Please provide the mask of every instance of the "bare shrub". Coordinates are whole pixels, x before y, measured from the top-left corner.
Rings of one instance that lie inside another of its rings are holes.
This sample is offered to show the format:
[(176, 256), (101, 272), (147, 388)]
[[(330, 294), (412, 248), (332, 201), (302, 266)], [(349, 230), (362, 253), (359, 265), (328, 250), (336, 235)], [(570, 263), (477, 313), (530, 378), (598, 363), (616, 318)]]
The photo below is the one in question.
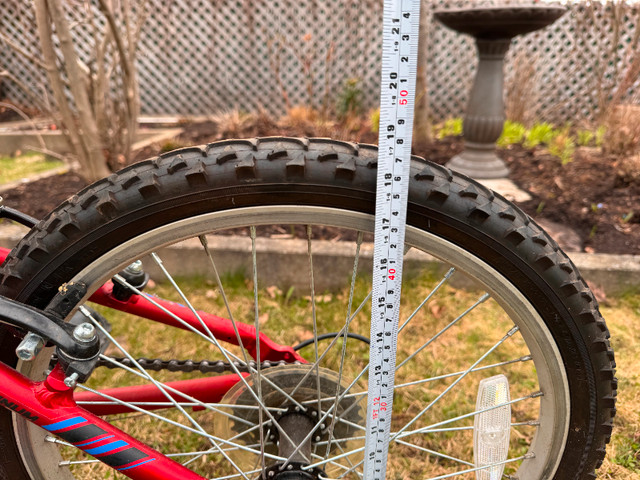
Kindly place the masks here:
[[(145, 0), (138, 2), (133, 6), (129, 0), (98, 0), (97, 7), (87, 1), (82, 8), (51, 0), (34, 0), (33, 6), (39, 39), (39, 51), (37, 55), (22, 48), (0, 31), (0, 41), (45, 71), (48, 85), (40, 87), (41, 97), (36, 103), (44, 113), (51, 115), (67, 137), (75, 161), (79, 164), (79, 174), (89, 181), (100, 179), (129, 161), (136, 134), (139, 109), (139, 99), (135, 59), (141, 28), (147, 16)], [(84, 29), (92, 41), (83, 43), (83, 49), (91, 48), (92, 54), (90, 61), (83, 61), (78, 54), (80, 37), (71, 34), (73, 29)], [(33, 94), (28, 88), (22, 88)]]
[(536, 67), (536, 58), (533, 59), (529, 53), (521, 49), (515, 56), (512, 62), (513, 73), (509, 78), (505, 86), (505, 114), (507, 119), (526, 125), (530, 125), (536, 120), (536, 106), (540, 99), (539, 77)]
[(633, 105), (619, 105), (609, 108), (609, 113), (605, 118), (603, 123), (606, 129), (602, 147), (605, 152), (617, 155), (630, 155), (638, 151), (640, 144), (640, 107)]
[(620, 161), (618, 165), (618, 170), (617, 175), (623, 182), (631, 184), (640, 182), (640, 156), (639, 154), (631, 156), (623, 157)]
[(222, 139), (252, 137), (271, 135), (277, 129), (277, 125), (273, 117), (265, 109), (259, 109), (254, 113), (245, 112), (235, 109), (231, 109), (217, 114), (210, 117), (211, 121), (216, 125), (215, 139)]

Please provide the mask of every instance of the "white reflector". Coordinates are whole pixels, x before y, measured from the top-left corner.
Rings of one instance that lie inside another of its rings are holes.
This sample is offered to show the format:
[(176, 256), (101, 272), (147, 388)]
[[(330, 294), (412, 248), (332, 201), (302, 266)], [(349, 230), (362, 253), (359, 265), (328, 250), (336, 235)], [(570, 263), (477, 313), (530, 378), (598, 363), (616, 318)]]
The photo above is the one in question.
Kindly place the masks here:
[(511, 405), (503, 405), (510, 401), (509, 385), (506, 377), (501, 374), (496, 376), (482, 380), (479, 386), (476, 407), (476, 411), (483, 411), (476, 415), (474, 421), (474, 462), (476, 467), (491, 466), (475, 472), (477, 480), (500, 480), (504, 470), (504, 463), (507, 459), (509, 446), (511, 421)]

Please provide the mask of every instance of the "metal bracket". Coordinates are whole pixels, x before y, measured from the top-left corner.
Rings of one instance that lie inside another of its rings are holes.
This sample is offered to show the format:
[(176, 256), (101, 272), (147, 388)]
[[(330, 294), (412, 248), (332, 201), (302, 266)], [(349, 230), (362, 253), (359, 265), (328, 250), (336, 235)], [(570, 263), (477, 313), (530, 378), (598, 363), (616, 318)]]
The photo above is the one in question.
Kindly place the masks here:
[[(0, 205), (0, 218), (6, 218), (17, 222), (30, 228), (32, 228), (39, 222), (35, 218), (28, 215), (15, 209), (2, 205)], [(0, 196), (0, 202), (3, 200)]]
[(66, 357), (82, 361), (94, 359), (99, 353), (99, 346), (100, 342), (98, 336), (92, 341), (79, 341), (74, 338), (73, 332), (76, 326), (63, 321), (83, 297), (87, 287), (82, 284), (64, 284), (44, 312), (6, 297), (0, 297), (0, 321), (36, 334), (57, 347)]

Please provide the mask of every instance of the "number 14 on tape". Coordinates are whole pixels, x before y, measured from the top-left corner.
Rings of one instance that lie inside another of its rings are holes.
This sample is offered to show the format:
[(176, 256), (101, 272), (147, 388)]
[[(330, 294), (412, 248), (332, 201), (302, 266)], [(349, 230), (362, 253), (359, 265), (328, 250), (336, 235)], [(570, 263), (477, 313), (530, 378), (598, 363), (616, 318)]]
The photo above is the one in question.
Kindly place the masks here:
[(415, 83), (417, 67), (420, 0), (385, 0), (383, 18), (382, 75), (381, 88), (378, 169), (376, 199), (372, 309), (367, 421), (364, 467), (364, 480), (380, 480), (385, 478), (388, 447), (391, 436), (391, 417), (393, 397), (405, 230), (415, 95)]

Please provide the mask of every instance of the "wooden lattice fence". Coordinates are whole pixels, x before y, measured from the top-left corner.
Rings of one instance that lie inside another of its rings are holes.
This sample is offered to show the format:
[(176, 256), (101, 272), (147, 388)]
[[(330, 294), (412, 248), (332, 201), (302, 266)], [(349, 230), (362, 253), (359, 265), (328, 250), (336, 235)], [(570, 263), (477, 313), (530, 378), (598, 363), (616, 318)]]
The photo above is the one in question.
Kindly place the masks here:
[[(373, 108), (378, 100), (382, 0), (149, 0), (150, 15), (142, 31), (138, 62), (142, 113), (149, 115), (180, 115), (209, 114), (232, 109), (251, 111), (261, 108), (275, 114), (283, 113), (287, 107), (300, 104), (333, 107), (347, 80), (357, 79), (363, 108)], [(640, 93), (640, 49), (638, 45), (640, 8), (619, 2), (605, 4), (595, 3), (571, 3), (571, 12), (547, 30), (518, 39), (509, 53), (507, 67), (507, 107), (511, 116), (559, 122), (594, 119), (612, 97), (622, 102), (635, 103)], [(428, 50), (422, 57), (426, 63), (428, 91), (433, 120), (462, 115), (476, 65), (475, 51), (472, 41), (433, 23), (431, 13), (435, 7), (469, 5), (464, 1), (423, 1), (429, 28)], [(0, 69), (11, 75), (2, 79), (2, 95), (18, 104), (38, 107), (36, 98), (46, 98), (46, 80), (43, 72), (9, 46), (0, 44)], [(22, 48), (35, 56), (39, 56), (33, 15), (28, 0), (5, 0), (0, 17), (0, 30)], [(82, 13), (87, 1), (68, 2), (70, 15), (76, 20), (74, 31), (80, 56), (88, 60), (92, 47), (91, 29), (83, 25)]]

